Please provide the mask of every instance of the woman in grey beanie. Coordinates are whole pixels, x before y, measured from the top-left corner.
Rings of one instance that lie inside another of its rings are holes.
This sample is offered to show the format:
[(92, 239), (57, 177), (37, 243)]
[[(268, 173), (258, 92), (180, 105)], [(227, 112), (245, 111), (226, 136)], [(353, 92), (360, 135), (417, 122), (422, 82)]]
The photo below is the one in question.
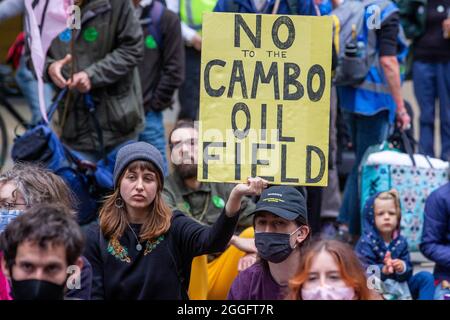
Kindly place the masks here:
[(93, 267), (92, 299), (188, 299), (187, 291), (188, 287), (192, 260), (196, 256), (224, 251), (229, 242), (237, 224), (242, 197), (248, 195), (259, 195), (267, 185), (267, 181), (260, 178), (249, 178), (247, 184), (239, 184), (235, 186), (221, 215), (214, 225), (210, 227), (202, 225), (191, 218), (176, 210), (172, 212), (164, 202), (161, 195), (163, 187), (163, 163), (162, 156), (156, 148), (144, 141), (123, 146), (118, 152), (114, 172), (115, 191), (106, 201), (100, 212), (99, 224), (91, 225), (87, 231), (87, 244), (84, 254)]

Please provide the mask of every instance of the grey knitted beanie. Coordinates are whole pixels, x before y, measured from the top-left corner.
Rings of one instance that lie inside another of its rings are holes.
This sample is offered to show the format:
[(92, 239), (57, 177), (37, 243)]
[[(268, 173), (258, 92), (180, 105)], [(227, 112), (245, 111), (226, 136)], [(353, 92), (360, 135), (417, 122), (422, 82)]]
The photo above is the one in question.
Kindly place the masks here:
[(163, 166), (163, 159), (161, 153), (152, 145), (148, 143), (144, 142), (136, 142), (124, 146), (120, 148), (117, 154), (114, 170), (113, 177), (114, 175), (114, 188), (118, 187), (117, 186), (119, 177), (129, 164), (137, 160), (149, 161), (153, 164), (158, 171), (162, 181), (164, 181)]

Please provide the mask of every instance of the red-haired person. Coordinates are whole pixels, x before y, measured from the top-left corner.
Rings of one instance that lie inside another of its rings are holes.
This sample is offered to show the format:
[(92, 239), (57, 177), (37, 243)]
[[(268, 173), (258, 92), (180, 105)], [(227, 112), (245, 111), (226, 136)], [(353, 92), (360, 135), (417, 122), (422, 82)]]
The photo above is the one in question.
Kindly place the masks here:
[(367, 285), (367, 280), (364, 271), (358, 258), (350, 246), (342, 242), (334, 240), (320, 240), (310, 245), (302, 255), (299, 269), (296, 275), (290, 280), (289, 285), (290, 290), (286, 299), (295, 300), (373, 300), (381, 298), (377, 294), (369, 289)]

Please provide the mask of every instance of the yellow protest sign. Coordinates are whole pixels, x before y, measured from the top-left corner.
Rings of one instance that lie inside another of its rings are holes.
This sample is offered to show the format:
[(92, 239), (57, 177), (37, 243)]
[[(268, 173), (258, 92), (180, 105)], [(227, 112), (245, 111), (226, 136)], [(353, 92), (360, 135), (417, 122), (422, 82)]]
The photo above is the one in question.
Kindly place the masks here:
[(309, 185), (326, 186), (328, 173), (328, 153), (331, 74), (332, 22), (330, 17), (291, 16), (219, 13), (207, 13), (203, 15), (199, 132), (199, 158), (198, 177), (199, 181), (232, 182), (246, 181), (248, 177), (261, 176), (275, 184)]

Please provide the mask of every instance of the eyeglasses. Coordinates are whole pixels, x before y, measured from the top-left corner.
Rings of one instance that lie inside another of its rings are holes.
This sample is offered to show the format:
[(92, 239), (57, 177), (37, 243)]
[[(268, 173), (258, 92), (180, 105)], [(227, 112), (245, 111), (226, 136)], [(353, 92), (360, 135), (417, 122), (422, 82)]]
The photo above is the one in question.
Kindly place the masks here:
[(0, 201), (0, 209), (14, 210), (15, 209), (20, 205), (27, 206), (27, 204), (25, 203), (10, 202), (4, 201)]
[(190, 138), (192, 139), (187, 139), (173, 143), (170, 143), (169, 145), (171, 150), (175, 149), (179, 149), (180, 148), (184, 145), (189, 145), (187, 146), (193, 147), (197, 146), (198, 140), (197, 138)]

